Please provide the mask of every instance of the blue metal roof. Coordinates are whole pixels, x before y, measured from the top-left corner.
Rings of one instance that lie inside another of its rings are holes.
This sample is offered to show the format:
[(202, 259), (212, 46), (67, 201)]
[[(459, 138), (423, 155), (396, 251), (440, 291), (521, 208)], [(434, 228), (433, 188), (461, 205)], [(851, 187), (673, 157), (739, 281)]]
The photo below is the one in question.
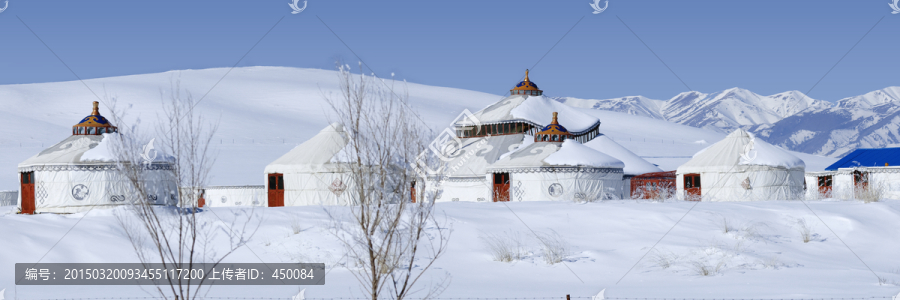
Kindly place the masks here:
[(831, 171), (840, 168), (867, 167), (872, 167), (885, 166), (886, 162), (890, 166), (900, 166), (900, 148), (879, 148), (877, 149), (858, 149), (850, 153), (825, 169)]

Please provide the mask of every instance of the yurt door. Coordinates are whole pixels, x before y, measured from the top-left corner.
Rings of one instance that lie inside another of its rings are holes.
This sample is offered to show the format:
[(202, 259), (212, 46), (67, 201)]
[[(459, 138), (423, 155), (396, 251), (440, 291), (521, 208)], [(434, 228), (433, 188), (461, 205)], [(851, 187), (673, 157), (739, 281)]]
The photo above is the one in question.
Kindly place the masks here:
[(684, 184), (684, 188), (688, 201), (699, 201), (701, 194), (701, 189), (700, 174), (683, 174)]
[(21, 208), (23, 214), (33, 214), (35, 211), (35, 200), (34, 177), (34, 172), (22, 172), (21, 175), (21, 193), (22, 203)]
[(509, 173), (494, 173), (493, 198), (493, 202), (504, 202), (509, 201), (509, 194), (510, 180)]
[(269, 183), (268, 194), (268, 207), (279, 207), (284, 206), (284, 185), (283, 174), (278, 173), (268, 174)]
[(415, 187), (416, 181), (412, 181), (411, 184), (410, 190), (411, 196), (411, 201), (412, 203), (416, 203), (416, 189)]
[(198, 200), (198, 204), (197, 207), (201, 208), (205, 206), (205, 189), (201, 189), (200, 192), (200, 196)]

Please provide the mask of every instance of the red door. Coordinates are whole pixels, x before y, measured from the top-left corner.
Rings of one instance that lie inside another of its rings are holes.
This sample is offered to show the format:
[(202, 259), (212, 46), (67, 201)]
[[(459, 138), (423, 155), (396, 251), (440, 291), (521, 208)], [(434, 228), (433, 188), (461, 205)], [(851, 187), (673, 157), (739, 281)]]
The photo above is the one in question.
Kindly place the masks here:
[(197, 207), (201, 208), (205, 206), (205, 190), (201, 190), (199, 200), (198, 198), (198, 203)]
[(268, 181), (269, 185), (268, 194), (268, 207), (280, 207), (284, 206), (284, 185), (283, 174), (277, 173), (273, 173), (268, 175)]
[(34, 178), (34, 172), (22, 172), (21, 175), (21, 195), (22, 201), (21, 208), (23, 214), (34, 214), (35, 210), (35, 201)]
[(510, 200), (509, 194), (510, 180), (509, 173), (493, 173), (494, 180), (493, 191), (493, 202), (506, 202)]
[(701, 189), (700, 174), (683, 174), (684, 188), (687, 198), (686, 200), (693, 201), (700, 201)]
[(410, 191), (411, 195), (411, 203), (416, 203), (416, 190), (415, 186), (416, 182), (412, 180), (411, 185)]

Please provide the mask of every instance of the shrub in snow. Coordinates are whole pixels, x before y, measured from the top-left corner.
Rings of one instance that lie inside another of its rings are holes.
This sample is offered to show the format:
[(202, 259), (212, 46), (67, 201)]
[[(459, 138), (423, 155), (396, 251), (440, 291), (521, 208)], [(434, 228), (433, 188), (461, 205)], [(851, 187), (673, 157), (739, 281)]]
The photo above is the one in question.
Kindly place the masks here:
[(570, 253), (570, 249), (568, 243), (555, 231), (551, 230), (551, 232), (546, 234), (538, 235), (538, 239), (541, 244), (541, 250), (544, 260), (549, 264), (554, 264), (562, 262)]
[(301, 224), (299, 219), (295, 218), (292, 218), (291, 221), (291, 227), (293, 234), (299, 234), (302, 230)]
[(885, 190), (885, 186), (882, 184), (874, 182), (870, 182), (867, 184), (857, 184), (854, 188), (853, 198), (859, 200), (863, 201), (865, 203), (877, 202), (884, 198)]
[(667, 269), (673, 266), (678, 260), (678, 256), (671, 252), (666, 251), (666, 252), (659, 250), (655, 250), (650, 258), (653, 263), (663, 269)]
[(808, 243), (811, 240), (812, 236), (811, 229), (810, 227), (805, 220), (801, 218), (797, 220), (798, 228), (798, 232), (799, 232), (804, 243)]
[(518, 232), (505, 232), (497, 234), (488, 234), (482, 237), (483, 240), (491, 253), (493, 260), (503, 262), (510, 262), (520, 260), (526, 253), (525, 246)]

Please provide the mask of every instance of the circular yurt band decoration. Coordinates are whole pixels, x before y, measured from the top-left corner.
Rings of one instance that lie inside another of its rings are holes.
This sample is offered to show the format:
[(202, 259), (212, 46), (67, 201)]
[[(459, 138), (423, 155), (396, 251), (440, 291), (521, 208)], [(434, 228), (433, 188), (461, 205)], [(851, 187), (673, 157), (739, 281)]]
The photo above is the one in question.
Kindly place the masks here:
[(548, 192), (551, 196), (556, 197), (557, 197), (561, 196), (564, 192), (562, 185), (558, 183), (552, 183), (548, 188)]
[(89, 192), (89, 188), (86, 186), (82, 184), (76, 184), (72, 189), (72, 195), (75, 200), (83, 200), (88, 196)]

